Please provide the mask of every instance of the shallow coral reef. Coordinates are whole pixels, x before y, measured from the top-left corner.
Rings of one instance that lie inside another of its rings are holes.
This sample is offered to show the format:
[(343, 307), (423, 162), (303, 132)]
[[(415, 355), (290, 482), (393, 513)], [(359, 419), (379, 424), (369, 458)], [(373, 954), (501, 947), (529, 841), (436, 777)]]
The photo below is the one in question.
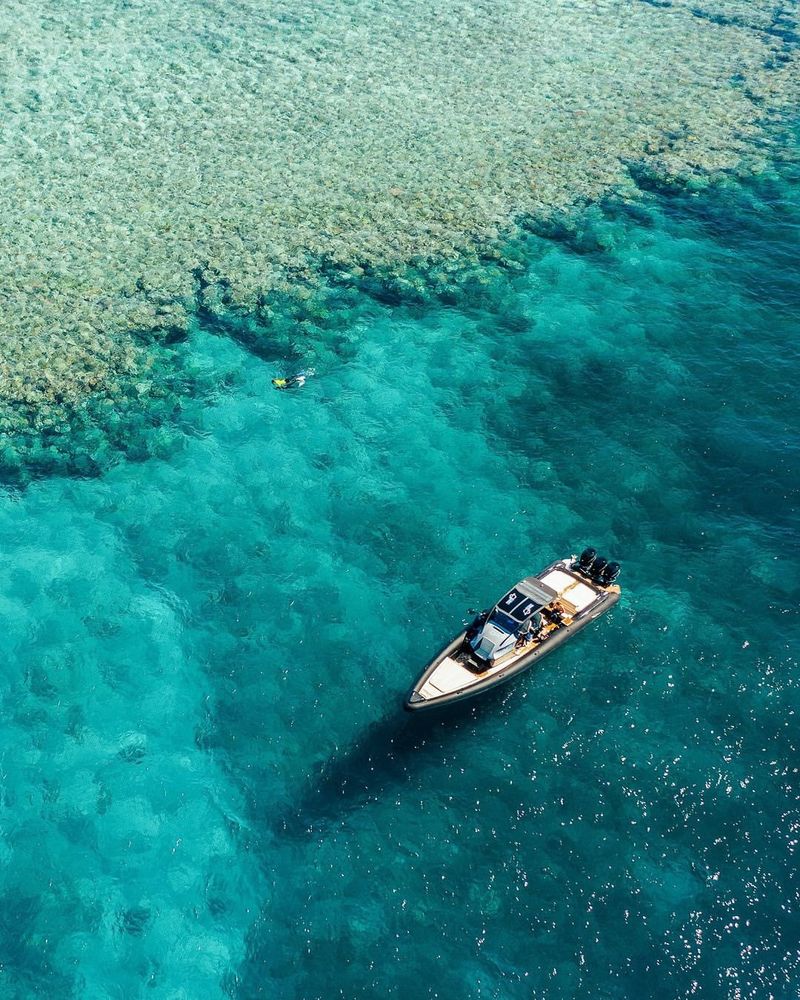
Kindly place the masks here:
[(269, 324), (271, 300), (310, 296), (322, 269), (350, 279), (486, 249), (523, 217), (545, 220), (613, 191), (625, 197), (641, 180), (702, 185), (727, 172), (758, 173), (770, 154), (770, 137), (797, 98), (798, 62), (791, 9), (762, 0), (721, 2), (581, 0), (563, 5), (538, 0), (450, 1), (424, 8), (409, 0), (278, 4), (268, 0), (174, 0), (94, 0), (90, 3), (11, 0), (0, 10), (0, 171), (0, 327), (0, 425), (5, 431), (59, 424), (88, 397), (124, 395), (163, 347), (181, 338), (194, 311), (254, 310)]

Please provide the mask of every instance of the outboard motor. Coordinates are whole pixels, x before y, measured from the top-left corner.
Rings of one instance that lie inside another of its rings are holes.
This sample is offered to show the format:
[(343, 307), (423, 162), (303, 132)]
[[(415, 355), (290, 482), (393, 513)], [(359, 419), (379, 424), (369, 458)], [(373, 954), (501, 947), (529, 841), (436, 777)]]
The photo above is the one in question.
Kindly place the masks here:
[(600, 581), (602, 585), (607, 586), (615, 582), (618, 576), (621, 568), (619, 563), (615, 562), (608, 562), (601, 573)]
[(603, 574), (608, 564), (608, 560), (603, 557), (597, 557), (594, 561), (591, 570), (591, 576), (594, 581), (601, 582), (603, 577)]
[(589, 546), (581, 554), (578, 560), (576, 568), (588, 575), (591, 571), (592, 565), (597, 555), (597, 550)]

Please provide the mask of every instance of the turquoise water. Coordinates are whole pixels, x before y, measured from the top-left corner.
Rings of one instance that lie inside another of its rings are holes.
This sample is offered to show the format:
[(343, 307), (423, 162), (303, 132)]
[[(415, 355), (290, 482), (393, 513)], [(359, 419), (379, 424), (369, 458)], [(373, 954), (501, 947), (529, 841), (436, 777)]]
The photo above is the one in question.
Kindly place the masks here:
[[(450, 278), (444, 269), (414, 284), (331, 281), (324, 309), (262, 328), (254, 319), (197, 314), (188, 341), (175, 349), (177, 387), (128, 458), (86, 458), (88, 476), (13, 478), (0, 504), (3, 621), (0, 996), (101, 997), (796, 997), (798, 985), (798, 688), (797, 413), (800, 201), (791, 168), (756, 185), (700, 195), (651, 193), (641, 205), (594, 208), (574, 231), (528, 233), (501, 256)], [(506, 690), (432, 720), (402, 715), (401, 697), (430, 654), (466, 617), (517, 578), (589, 543), (623, 563), (623, 601), (593, 629)], [(276, 393), (269, 380), (304, 365), (317, 371), (300, 392)]]

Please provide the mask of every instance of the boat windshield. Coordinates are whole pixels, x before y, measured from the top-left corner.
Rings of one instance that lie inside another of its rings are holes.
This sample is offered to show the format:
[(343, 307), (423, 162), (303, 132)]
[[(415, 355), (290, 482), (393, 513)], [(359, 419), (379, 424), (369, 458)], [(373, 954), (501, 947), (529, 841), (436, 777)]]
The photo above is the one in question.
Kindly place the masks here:
[(488, 621), (492, 624), (504, 631), (510, 634), (514, 634), (519, 625), (513, 618), (496, 608), (495, 607)]

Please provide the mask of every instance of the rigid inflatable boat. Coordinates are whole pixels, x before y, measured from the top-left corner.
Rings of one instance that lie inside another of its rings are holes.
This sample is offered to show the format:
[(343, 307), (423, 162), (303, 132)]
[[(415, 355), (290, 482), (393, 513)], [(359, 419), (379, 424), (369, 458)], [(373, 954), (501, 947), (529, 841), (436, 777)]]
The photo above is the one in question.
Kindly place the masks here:
[(615, 582), (620, 570), (619, 564), (598, 556), (595, 549), (589, 547), (581, 555), (556, 561), (536, 575), (526, 577), (504, 595), (494, 607), (479, 614), (471, 624), (443, 648), (430, 662), (406, 696), (404, 707), (411, 712), (447, 705), (475, 696), (510, 680), (566, 641), (614, 605), (622, 593)]

